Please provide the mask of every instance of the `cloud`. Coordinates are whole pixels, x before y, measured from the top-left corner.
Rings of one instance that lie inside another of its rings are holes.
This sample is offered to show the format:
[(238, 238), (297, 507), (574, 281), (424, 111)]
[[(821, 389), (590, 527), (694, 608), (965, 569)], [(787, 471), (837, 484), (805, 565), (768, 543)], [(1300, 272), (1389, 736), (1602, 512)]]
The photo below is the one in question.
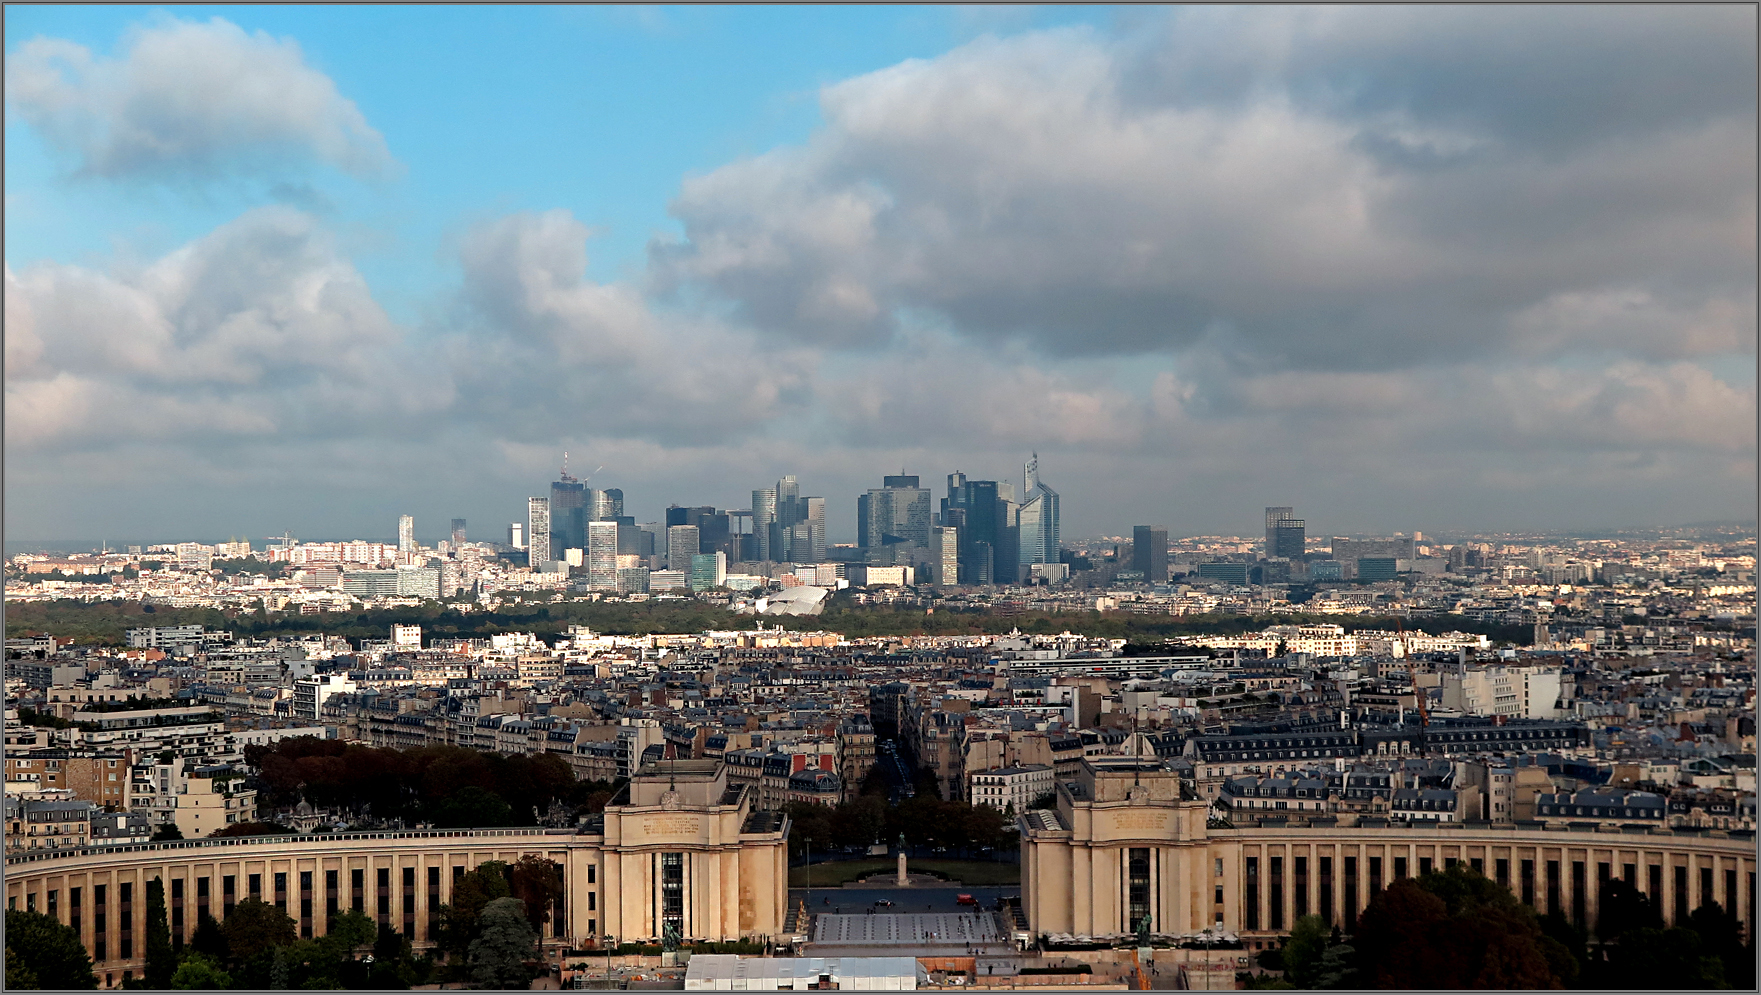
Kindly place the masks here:
[(77, 161), (76, 174), (109, 179), (199, 180), (237, 174), (276, 175), (317, 160), (364, 178), (384, 177), (396, 168), (383, 138), (328, 76), (307, 64), (298, 42), (245, 31), (220, 17), (204, 23), (168, 20), (132, 32), (123, 55), (110, 59), (63, 39), (40, 37), (22, 43), (7, 61), (6, 82), (10, 105), (58, 151)]
[(257, 209), (136, 271), (101, 272), (77, 266), (45, 264), (7, 273), (8, 362), (6, 385), (6, 442), (24, 449), (122, 446), (145, 439), (201, 445), (205, 440), (348, 434), (372, 418), (395, 432), (396, 424), (432, 407), (435, 399), (398, 374), (421, 368), (403, 353), (403, 334), (374, 302), (364, 280), (312, 218), (286, 207)]
[(769, 420), (786, 416), (804, 401), (813, 358), (806, 350), (768, 343), (717, 320), (688, 313), (656, 311), (631, 284), (595, 284), (586, 279), (588, 228), (564, 209), (508, 215), (475, 225), (461, 243), (462, 283), (460, 321), (467, 331), (457, 354), (463, 404), (477, 417), (491, 419), (516, 439), (554, 438), (567, 425), (582, 425), (598, 436), (658, 439), (676, 445), (703, 445), (761, 431)]
[[(650, 247), (657, 291), (714, 293), (766, 335), (833, 348), (872, 349), (891, 341), (908, 311), (932, 312), (975, 341), (1026, 343), (1051, 356), (1175, 353), (1223, 337), (1255, 364), (1310, 369), (1397, 368), (1525, 350), (1629, 349), (1673, 359), (1714, 347), (1753, 351), (1756, 169), (1753, 80), (1752, 10), (1559, 8), (1531, 16), (1484, 8), (1186, 11), (1123, 37), (1073, 29), (978, 40), (932, 60), (912, 60), (824, 88), (824, 126), (807, 141), (687, 179), (672, 207), (686, 234)], [(1580, 309), (1538, 329), (1560, 306), (1593, 298), (1652, 301), (1643, 321), (1603, 328)]]

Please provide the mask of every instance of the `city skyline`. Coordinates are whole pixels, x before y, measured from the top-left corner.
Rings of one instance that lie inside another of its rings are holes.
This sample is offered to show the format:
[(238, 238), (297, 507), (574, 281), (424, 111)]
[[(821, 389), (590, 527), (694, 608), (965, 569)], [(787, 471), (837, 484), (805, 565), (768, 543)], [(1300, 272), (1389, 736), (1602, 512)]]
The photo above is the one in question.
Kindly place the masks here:
[(1756, 490), (1755, 10), (1731, 7), (497, 9), (421, 8), (7, 8), (5, 532), (11, 542), (233, 534), (378, 535), (402, 513), (433, 537), (452, 516), (505, 526), (566, 450), (641, 510), (685, 501), (741, 509), (754, 484), (795, 472), (825, 499), (828, 541), (854, 539), (857, 496), (892, 471), (1013, 481), (1028, 451), (1054, 467), (1064, 536), (1120, 534), (1147, 522), (1179, 534), (1251, 534), (1263, 506), (1297, 506), (1313, 533), (1643, 528), (1753, 518)]

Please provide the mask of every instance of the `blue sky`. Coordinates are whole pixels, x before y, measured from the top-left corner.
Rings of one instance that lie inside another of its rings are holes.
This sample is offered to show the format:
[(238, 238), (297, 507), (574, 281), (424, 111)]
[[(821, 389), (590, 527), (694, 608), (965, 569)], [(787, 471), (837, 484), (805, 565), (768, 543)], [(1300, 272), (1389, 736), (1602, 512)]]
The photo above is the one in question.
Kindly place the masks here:
[(887, 472), (1015, 478), (1030, 451), (1063, 497), (1066, 535), (1116, 534), (1147, 522), (1181, 534), (1254, 533), (1262, 505), (1294, 505), (1317, 533), (1649, 526), (1754, 516), (1755, 493), (1755, 11), (1736, 7), (13, 7), (6, 12), (6, 531), (9, 538), (387, 535), (402, 512), (433, 538), (454, 515), (502, 529), (568, 451), (648, 521), (670, 503), (736, 506), (784, 472), (827, 499), (833, 539), (851, 537), (856, 495)]
[[(818, 121), (818, 88), (911, 58), (930, 58), (989, 29), (1109, 22), (1114, 14), (1105, 8), (795, 7), (362, 7), (197, 5), (157, 7), (7, 6), (7, 37), (15, 42), (39, 35), (69, 39), (100, 53), (117, 55), (129, 30), (165, 19), (226, 19), (244, 29), (297, 40), (311, 65), (331, 78), (382, 133), (405, 172), (397, 182), (365, 184), (333, 168), (316, 168), (302, 178), (336, 217), (363, 227), (354, 257), (387, 309), (407, 321), (451, 278), (435, 248), (472, 217), (565, 207), (594, 228), (588, 275), (600, 281), (628, 277), (642, 268), (647, 242), (656, 231), (681, 232), (666, 208), (682, 177), (806, 138)], [(268, 181), (166, 191), (66, 180), (65, 162), (26, 124), (10, 115), (7, 126), (8, 260), (102, 261), (120, 251), (151, 258), (199, 236), (276, 193)]]

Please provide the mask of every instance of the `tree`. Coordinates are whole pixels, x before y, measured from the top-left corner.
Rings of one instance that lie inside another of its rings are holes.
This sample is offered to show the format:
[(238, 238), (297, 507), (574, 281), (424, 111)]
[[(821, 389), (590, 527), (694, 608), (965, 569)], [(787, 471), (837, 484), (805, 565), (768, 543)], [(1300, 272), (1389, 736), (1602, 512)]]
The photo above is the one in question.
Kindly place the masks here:
[(1679, 989), (1706, 989), (1726, 987), (1722, 962), (1718, 957), (1709, 955), (1699, 934), (1690, 929), (1674, 928), (1663, 930), (1641, 928), (1624, 933), (1611, 952), (1609, 965), (1611, 976), (1619, 978), (1621, 987), (1658, 990)]
[(147, 912), (145, 940), (145, 967), (144, 980), (147, 988), (160, 989), (169, 987), (171, 978), (177, 967), (177, 958), (172, 947), (165, 902), (163, 881), (157, 877), (147, 882), (146, 892)]
[(527, 967), (528, 960), (532, 959), (537, 938), (526, 918), (523, 902), (514, 898), (498, 898), (485, 906), (482, 913), (480, 935), (469, 945), (469, 961), (472, 971), (472, 981), (482, 988), (525, 988), (532, 974)]
[(520, 858), (511, 868), (509, 874), (510, 895), (521, 899), (524, 904), (528, 922), (541, 935), (543, 925), (550, 921), (555, 903), (563, 896), (563, 881), (560, 867), (550, 860), (529, 854)]
[(31, 980), (24, 975), (34, 976), (35, 983), (45, 989), (95, 989), (99, 985), (92, 971), (92, 961), (72, 928), (45, 914), (8, 909), (5, 915), (5, 941), (8, 954), (8, 988), (12, 987), (10, 977), (14, 972), (14, 956), (17, 960), (21, 980)]
[(1551, 948), (1531, 910), (1519, 904), (1510, 893), (1461, 863), (1420, 877), (1398, 881), (1374, 897), (1361, 918), (1354, 942), (1364, 969), (1356, 984), (1380, 988), (1459, 988), (1482, 989), (1547, 988), (1563, 985), (1559, 970), (1575, 974), (1575, 960), (1548, 955)]
[(258, 821), (254, 822), (236, 823), (217, 829), (208, 835), (212, 838), (243, 837), (273, 835), (296, 835), (295, 830), (279, 823)]
[(164, 822), (157, 828), (151, 838), (150, 842), (183, 841), (184, 837), (177, 825), (173, 822)]
[(221, 927), (227, 942), (229, 955), (234, 963), (249, 963), (261, 953), (274, 947), (294, 943), (296, 936), (296, 922), (282, 909), (257, 899), (248, 898), (236, 905)]
[(201, 953), (192, 951), (185, 957), (171, 977), (168, 988), (184, 990), (198, 990), (229, 989), (232, 984), (232, 977), (216, 961)]
[(461, 876), (454, 884), (451, 903), (440, 907), (440, 941), (443, 949), (461, 956), (467, 954), (471, 942), (478, 937), (480, 915), (490, 902), (511, 896), (506, 865), (498, 860), (481, 863), (475, 870)]
[(1614, 940), (1626, 932), (1640, 928), (1663, 929), (1663, 923), (1656, 904), (1625, 879), (1616, 878), (1610, 881), (1599, 902), (1599, 914), (1596, 931), (1598, 938), (1605, 942)]
[(228, 948), (226, 938), (217, 921), (204, 911), (199, 911), (197, 919), (197, 924), (190, 943), (191, 950), (202, 955), (217, 964), (224, 962), (228, 954)]
[(6, 952), (5, 987), (9, 990), (33, 990), (41, 988), (36, 976), (12, 947), (8, 946)]
[(1293, 925), (1291, 931), (1282, 948), (1284, 969), (1289, 980), (1300, 988), (1314, 988), (1323, 955), (1327, 949), (1328, 931), (1323, 919), (1318, 915), (1311, 914), (1299, 917)]
[(431, 820), (437, 828), (485, 828), (516, 824), (512, 808), (499, 796), (483, 788), (473, 785), (467, 785), (433, 806), (431, 812)]

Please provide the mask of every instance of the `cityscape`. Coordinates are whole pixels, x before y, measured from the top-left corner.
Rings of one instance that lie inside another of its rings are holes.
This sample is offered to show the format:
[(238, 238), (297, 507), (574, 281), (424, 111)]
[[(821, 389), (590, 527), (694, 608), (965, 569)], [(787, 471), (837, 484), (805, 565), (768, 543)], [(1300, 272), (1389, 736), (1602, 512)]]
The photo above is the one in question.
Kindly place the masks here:
[(1752, 989), (1756, 986), (1756, 11), (1752, 8), (298, 8), (8, 8), (4, 804), (7, 990), (897, 990)]

